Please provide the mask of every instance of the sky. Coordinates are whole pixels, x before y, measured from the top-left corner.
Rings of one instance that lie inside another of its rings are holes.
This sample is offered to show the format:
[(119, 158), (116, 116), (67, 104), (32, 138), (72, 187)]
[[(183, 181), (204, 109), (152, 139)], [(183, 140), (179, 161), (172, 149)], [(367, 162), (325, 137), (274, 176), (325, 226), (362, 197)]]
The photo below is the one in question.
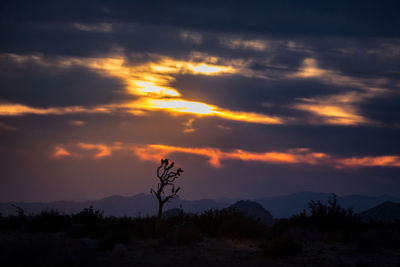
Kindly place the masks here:
[(248, 198), (283, 195), (302, 191), (333, 192), (340, 195), (355, 194), (400, 196), (400, 31), (399, 4), (395, 1), (239, 1), (227, 4), (219, 1), (47, 1), (1, 1), (0, 10), (0, 201), (40, 201), (96, 199), (112, 195), (131, 195), (148, 192), (157, 182), (155, 174), (161, 158), (168, 158), (185, 171), (175, 183), (181, 187), (180, 196), (185, 199), (228, 197)]

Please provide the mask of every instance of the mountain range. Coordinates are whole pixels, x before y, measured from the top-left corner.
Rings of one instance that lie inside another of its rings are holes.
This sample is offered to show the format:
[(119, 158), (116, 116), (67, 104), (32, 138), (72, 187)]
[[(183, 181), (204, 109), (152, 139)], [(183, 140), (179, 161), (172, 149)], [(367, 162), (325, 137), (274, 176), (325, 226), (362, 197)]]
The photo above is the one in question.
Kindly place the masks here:
[[(157, 208), (157, 202), (154, 196), (142, 193), (132, 196), (122, 196), (116, 195), (93, 201), (59, 201), (46, 203), (32, 202), (16, 202), (0, 203), (0, 212), (4, 215), (15, 214), (15, 206), (21, 207), (27, 214), (34, 214), (46, 209), (54, 209), (67, 214), (75, 213), (90, 206), (103, 211), (105, 216), (128, 216), (141, 217), (154, 215)], [(256, 198), (251, 200), (257, 202), (270, 212), (274, 218), (285, 218), (300, 212), (308, 208), (308, 203), (312, 200), (319, 200), (325, 204), (333, 195), (329, 193), (301, 192), (284, 196)], [(189, 200), (180, 199), (176, 198), (167, 203), (164, 209), (168, 209), (182, 207), (185, 212), (198, 213), (210, 209), (221, 209), (227, 207), (241, 199), (225, 198), (211, 199)], [(400, 198), (393, 197), (388, 195), (375, 196), (353, 195), (337, 196), (338, 204), (347, 209), (351, 208), (357, 213), (365, 211), (387, 201), (400, 203)]]

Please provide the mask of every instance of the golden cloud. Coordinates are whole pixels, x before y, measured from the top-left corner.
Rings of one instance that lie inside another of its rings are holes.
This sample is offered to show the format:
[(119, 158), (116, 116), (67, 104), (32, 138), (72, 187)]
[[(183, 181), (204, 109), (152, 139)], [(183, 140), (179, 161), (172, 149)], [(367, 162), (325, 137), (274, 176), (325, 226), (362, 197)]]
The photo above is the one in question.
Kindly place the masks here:
[(391, 91), (382, 87), (387, 81), (384, 79), (369, 79), (355, 78), (347, 76), (335, 71), (327, 69), (323, 69), (319, 67), (316, 60), (312, 58), (306, 58), (296, 73), (287, 75), (288, 78), (317, 79), (327, 84), (331, 84), (358, 88), (360, 91), (349, 91), (345, 93), (321, 97), (307, 98), (303, 98), (297, 99), (302, 102), (290, 106), (293, 108), (309, 112), (321, 120), (312, 117), (311, 123), (318, 123), (345, 125), (374, 124), (378, 123), (361, 115), (356, 105), (364, 101), (369, 98), (373, 98), (379, 95), (391, 93)]
[(187, 61), (177, 60), (163, 56), (156, 56), (157, 60), (136, 65), (131, 65), (121, 56), (101, 58), (62, 58), (51, 61), (45, 59), (39, 55), (31, 56), (9, 55), (14, 60), (21, 63), (32, 60), (42, 65), (63, 67), (67, 68), (77, 65), (84, 66), (110, 76), (119, 78), (124, 82), (127, 93), (136, 96), (137, 100), (129, 102), (113, 103), (92, 109), (82, 107), (50, 108), (35, 108), (17, 104), (8, 104), (0, 105), (0, 115), (5, 116), (29, 114), (62, 114), (84, 112), (110, 112), (116, 110), (123, 110), (135, 115), (140, 115), (147, 111), (162, 111), (175, 114), (191, 114), (198, 117), (207, 116), (214, 116), (229, 120), (266, 124), (283, 124), (283, 118), (257, 113), (231, 110), (222, 108), (215, 105), (197, 101), (190, 101), (184, 98), (178, 89), (172, 87), (171, 83), (175, 80), (174, 75), (179, 74), (187, 74), (213, 76), (241, 73), (244, 67), (243, 62), (237, 61), (224, 62), (220, 58), (197, 53), (192, 55)]
[(40, 108), (26, 106), (26, 105), (10, 103), (6, 103), (4, 104), (0, 104), (0, 116), (17, 116), (29, 114), (42, 115), (46, 115), (50, 114), (55, 115), (71, 114), (78, 113), (109, 113), (110, 109), (105, 106), (100, 106), (92, 108), (87, 108), (80, 106), (62, 107)]

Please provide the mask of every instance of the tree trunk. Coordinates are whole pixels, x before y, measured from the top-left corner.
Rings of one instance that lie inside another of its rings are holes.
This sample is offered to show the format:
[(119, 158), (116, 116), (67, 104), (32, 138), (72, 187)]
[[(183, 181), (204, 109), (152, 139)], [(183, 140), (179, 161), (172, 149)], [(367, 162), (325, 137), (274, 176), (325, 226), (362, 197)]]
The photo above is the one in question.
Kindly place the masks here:
[(158, 219), (161, 220), (162, 218), (163, 203), (159, 203), (158, 215)]

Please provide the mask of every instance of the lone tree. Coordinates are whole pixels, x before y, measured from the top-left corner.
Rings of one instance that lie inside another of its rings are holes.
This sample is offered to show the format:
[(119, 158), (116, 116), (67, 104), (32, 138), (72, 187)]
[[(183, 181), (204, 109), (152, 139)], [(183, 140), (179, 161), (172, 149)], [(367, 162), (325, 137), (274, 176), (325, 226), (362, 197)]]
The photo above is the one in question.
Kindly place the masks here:
[[(158, 213), (158, 219), (160, 220), (162, 217), (162, 212), (164, 204), (168, 202), (172, 198), (178, 197), (177, 193), (179, 192), (180, 188), (175, 189), (174, 181), (179, 177), (183, 171), (180, 167), (174, 172), (172, 169), (174, 165), (174, 161), (169, 164), (169, 159), (161, 159), (161, 165), (157, 169), (157, 177), (159, 180), (157, 190), (151, 189), (150, 192), (154, 194), (157, 198), (159, 204)], [(169, 195), (165, 195), (165, 188), (172, 185), (171, 192)]]

